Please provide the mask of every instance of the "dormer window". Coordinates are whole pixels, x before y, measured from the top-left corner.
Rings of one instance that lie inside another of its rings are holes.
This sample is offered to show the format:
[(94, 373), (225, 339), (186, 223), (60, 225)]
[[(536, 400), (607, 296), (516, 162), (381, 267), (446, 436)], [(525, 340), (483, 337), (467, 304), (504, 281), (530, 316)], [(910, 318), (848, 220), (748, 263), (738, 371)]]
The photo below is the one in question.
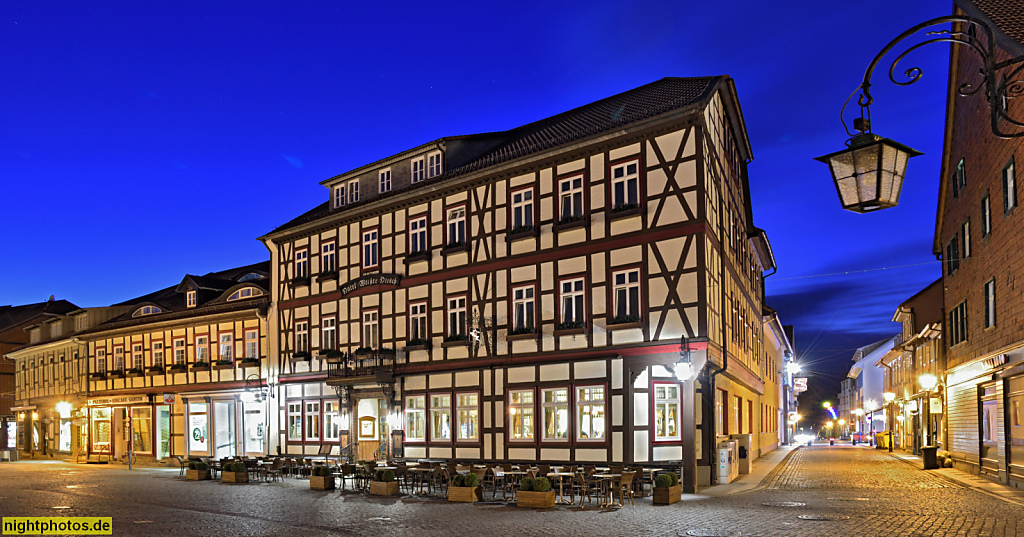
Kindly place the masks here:
[(254, 280), (261, 279), (265, 276), (254, 272), (246, 274), (237, 280), (240, 282), (252, 281)]
[(227, 299), (227, 301), (233, 301), (245, 299), (263, 295), (263, 290), (253, 287), (244, 287), (246, 288), (239, 289), (230, 295)]
[(133, 317), (137, 317), (154, 314), (161, 313), (163, 312), (159, 307), (150, 305), (148, 306), (144, 306), (138, 309), (133, 313)]
[(62, 332), (62, 324), (59, 320), (50, 324), (50, 337), (55, 338), (60, 337)]
[(351, 203), (355, 203), (359, 201), (359, 180), (355, 179), (350, 181), (338, 184), (333, 187), (333, 204), (335, 208), (339, 208)]
[(194, 308), (197, 304), (197, 290), (191, 290), (186, 292), (186, 304), (188, 308)]
[(442, 155), (439, 151), (428, 155), (427, 158), (427, 178), (438, 176), (443, 172), (441, 159)]
[(30, 330), (30, 343), (35, 343), (41, 340), (41, 328), (34, 328)]
[(424, 158), (420, 157), (412, 160), (411, 163), (411, 183), (417, 183), (425, 179), (425, 165)]

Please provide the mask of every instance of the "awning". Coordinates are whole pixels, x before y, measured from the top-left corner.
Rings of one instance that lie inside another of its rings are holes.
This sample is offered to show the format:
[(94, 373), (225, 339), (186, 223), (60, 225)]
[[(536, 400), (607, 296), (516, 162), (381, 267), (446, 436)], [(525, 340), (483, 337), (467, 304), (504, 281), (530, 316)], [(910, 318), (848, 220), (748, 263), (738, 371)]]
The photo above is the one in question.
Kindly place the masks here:
[(20, 411), (33, 410), (37, 409), (37, 405), (26, 405), (22, 406), (15, 406), (10, 408), (11, 411)]

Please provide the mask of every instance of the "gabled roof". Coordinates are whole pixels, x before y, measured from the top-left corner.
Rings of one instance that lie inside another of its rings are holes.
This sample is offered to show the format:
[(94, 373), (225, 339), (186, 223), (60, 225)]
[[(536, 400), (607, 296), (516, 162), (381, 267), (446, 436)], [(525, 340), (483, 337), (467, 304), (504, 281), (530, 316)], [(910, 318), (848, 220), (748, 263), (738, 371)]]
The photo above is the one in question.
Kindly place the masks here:
[[(459, 142), (472, 154), (461, 159), (464, 163), (448, 169), (440, 175), (415, 184), (338, 208), (333, 209), (325, 202), (273, 230), (269, 235), (315, 221), (330, 214), (360, 206), (455, 177), (481, 170), (628, 125), (672, 111), (705, 102), (719, 86), (731, 82), (729, 76), (719, 76), (684, 78), (668, 77), (580, 107), (506, 131), (446, 137), (436, 141), (437, 145)], [(749, 159), (749, 143), (746, 139), (741, 119), (736, 133), (741, 139), (739, 145)], [(394, 157), (388, 157), (336, 177), (346, 176), (368, 170)], [(730, 105), (739, 107), (730, 97)]]
[(76, 310), (81, 309), (72, 303), (65, 300), (50, 300), (45, 302), (16, 306), (6, 305), (0, 307), (0, 332), (10, 329), (31, 321), (39, 317), (49, 315), (65, 315)]

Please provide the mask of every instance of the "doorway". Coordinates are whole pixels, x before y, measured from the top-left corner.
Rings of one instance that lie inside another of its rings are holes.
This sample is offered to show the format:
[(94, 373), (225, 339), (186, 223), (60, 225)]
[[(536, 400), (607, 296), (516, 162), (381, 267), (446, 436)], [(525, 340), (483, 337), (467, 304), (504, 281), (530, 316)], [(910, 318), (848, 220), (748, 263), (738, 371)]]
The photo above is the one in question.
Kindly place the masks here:
[(234, 401), (214, 401), (214, 424), (215, 428), (214, 435), (214, 457), (219, 458), (234, 457), (236, 453), (235, 446), (235, 410)]
[(168, 405), (157, 405), (156, 434), (157, 443), (156, 448), (156, 456), (157, 460), (170, 457), (169, 447), (170, 441), (170, 409)]

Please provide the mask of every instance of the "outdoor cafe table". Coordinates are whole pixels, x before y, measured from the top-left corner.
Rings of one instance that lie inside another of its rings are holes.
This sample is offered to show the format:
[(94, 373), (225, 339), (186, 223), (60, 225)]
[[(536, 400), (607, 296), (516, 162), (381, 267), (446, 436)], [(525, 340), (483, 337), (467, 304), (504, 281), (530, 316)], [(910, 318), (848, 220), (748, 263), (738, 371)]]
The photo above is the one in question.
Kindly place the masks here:
[(613, 497), (611, 484), (613, 479), (621, 477), (621, 473), (603, 473), (601, 474), (594, 474), (593, 477), (602, 479), (602, 496), (607, 495), (607, 502), (598, 504), (601, 507), (619, 507), (619, 505), (613, 501)]
[(561, 504), (571, 504), (572, 502), (567, 501), (564, 499), (563, 486), (563, 481), (565, 477), (572, 477), (574, 474), (570, 472), (549, 472), (546, 477), (554, 477), (558, 479), (558, 484), (559, 488), (558, 497), (556, 503)]
[(408, 469), (411, 472), (415, 472), (416, 474), (417, 494), (424, 494), (423, 490), (425, 482), (429, 478), (429, 474), (433, 472), (432, 468), (416, 466), (418, 467), (412, 467)]
[[(507, 475), (515, 477), (519, 476), (520, 477), (528, 473), (527, 471), (517, 470), (507, 471), (501, 470), (496, 468), (494, 472), (496, 479), (501, 478), (503, 481), (506, 474)], [(505, 497), (505, 490), (503, 486), (503, 501)]]

